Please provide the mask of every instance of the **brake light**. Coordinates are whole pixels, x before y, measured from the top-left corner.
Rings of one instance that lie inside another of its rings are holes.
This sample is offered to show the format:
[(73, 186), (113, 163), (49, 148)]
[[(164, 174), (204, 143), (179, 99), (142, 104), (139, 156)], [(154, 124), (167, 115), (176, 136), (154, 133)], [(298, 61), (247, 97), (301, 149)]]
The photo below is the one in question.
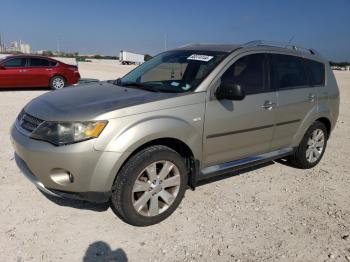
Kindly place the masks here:
[(78, 73), (79, 71), (78, 72), (78, 67), (70, 67), (68, 68), (74, 72), (74, 73)]

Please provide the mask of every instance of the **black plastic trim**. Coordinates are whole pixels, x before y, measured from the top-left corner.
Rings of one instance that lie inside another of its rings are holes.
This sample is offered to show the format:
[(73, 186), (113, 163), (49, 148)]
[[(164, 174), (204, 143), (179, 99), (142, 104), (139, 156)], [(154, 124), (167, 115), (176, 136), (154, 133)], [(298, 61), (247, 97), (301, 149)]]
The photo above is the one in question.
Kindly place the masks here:
[(224, 136), (236, 134), (241, 133), (247, 132), (254, 131), (258, 130), (263, 129), (269, 128), (275, 126), (273, 125), (264, 125), (266, 126), (262, 126), (253, 128), (245, 129), (234, 131), (222, 133), (212, 134), (207, 136), (208, 140), (210, 138), (214, 138)]
[(231, 173), (237, 172), (257, 166), (262, 165), (277, 159), (281, 159), (282, 158), (290, 155), (294, 153), (294, 149), (290, 152), (284, 153), (279, 155), (254, 161), (238, 166), (234, 166), (234, 167), (216, 171), (211, 173), (206, 174), (204, 175), (201, 171), (200, 173), (197, 180), (197, 185), (201, 185), (205, 183), (206, 180), (219, 176), (227, 175)]
[(111, 194), (111, 192), (95, 192), (91, 191), (87, 192), (72, 192), (62, 191), (48, 188), (46, 189), (58, 195), (63, 198), (73, 199), (78, 200), (82, 200), (90, 202), (99, 203), (104, 203), (109, 201)]
[(295, 119), (297, 120), (293, 120), (284, 122), (277, 123), (276, 126), (280, 126), (289, 124), (296, 123), (301, 121), (301, 119)]

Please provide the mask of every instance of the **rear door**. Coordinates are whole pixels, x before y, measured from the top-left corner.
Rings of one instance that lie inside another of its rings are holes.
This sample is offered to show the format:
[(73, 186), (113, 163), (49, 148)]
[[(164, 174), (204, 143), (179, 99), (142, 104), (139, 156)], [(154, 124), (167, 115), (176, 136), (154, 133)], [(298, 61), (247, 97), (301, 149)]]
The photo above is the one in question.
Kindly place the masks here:
[(271, 145), (272, 149), (278, 149), (291, 146), (293, 138), (306, 116), (313, 110), (317, 111), (317, 94), (314, 87), (309, 86), (308, 79), (303, 58), (291, 55), (277, 54), (270, 54), (272, 68), (271, 73), (272, 84), (277, 91), (277, 105), (274, 110), (276, 126), (274, 136)]
[(203, 144), (204, 149), (203, 168), (210, 166), (244, 158), (250, 156), (255, 156), (261, 153), (269, 152), (274, 129), (274, 123), (273, 108), (276, 103), (276, 93), (269, 89), (267, 78), (267, 54), (253, 54), (247, 54), (237, 58), (233, 65), (222, 74), (221, 79), (228, 78), (224, 81), (231, 81), (232, 85), (237, 84), (241, 85), (246, 95), (244, 99), (240, 101), (218, 100), (214, 97), (208, 98), (206, 109)]
[(25, 87), (25, 80), (24, 73), (26, 62), (26, 58), (22, 58), (18, 57), (19, 58), (12, 58), (2, 62), (2, 65), (6, 68), (4, 69), (0, 69), (0, 87), (10, 87), (8, 88), (15, 87)]
[(45, 87), (49, 86), (49, 82), (51, 75), (50, 61), (46, 59), (42, 58), (29, 58), (26, 70), (26, 80), (30, 86), (35, 87)]

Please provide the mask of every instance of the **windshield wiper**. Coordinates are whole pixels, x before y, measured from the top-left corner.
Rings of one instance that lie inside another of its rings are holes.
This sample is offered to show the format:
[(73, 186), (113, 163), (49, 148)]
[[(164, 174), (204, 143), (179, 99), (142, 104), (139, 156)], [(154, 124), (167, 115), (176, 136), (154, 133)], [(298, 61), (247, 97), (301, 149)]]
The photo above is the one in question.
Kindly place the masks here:
[(132, 88), (136, 88), (145, 90), (153, 92), (159, 92), (161, 91), (153, 87), (149, 87), (144, 85), (144, 84), (136, 82), (127, 82), (125, 83), (119, 83), (120, 86)]

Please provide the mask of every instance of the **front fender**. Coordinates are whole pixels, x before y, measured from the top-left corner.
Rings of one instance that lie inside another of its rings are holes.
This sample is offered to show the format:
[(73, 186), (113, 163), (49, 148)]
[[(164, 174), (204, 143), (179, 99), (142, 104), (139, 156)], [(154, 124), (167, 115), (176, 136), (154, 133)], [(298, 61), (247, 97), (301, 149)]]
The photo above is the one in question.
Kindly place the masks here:
[(133, 124), (112, 139), (105, 149), (105, 151), (124, 152), (132, 152), (144, 144), (160, 138), (172, 138), (177, 139), (187, 144), (190, 148), (197, 143), (200, 142), (201, 135), (197, 128), (185, 120), (173, 117), (163, 116), (159, 117), (147, 118)]
[[(203, 117), (204, 111), (201, 104), (188, 106), (184, 119), (179, 117), (181, 109), (172, 108), (172, 116), (166, 115), (160, 115), (158, 111), (157, 116), (150, 113), (114, 119), (109, 122), (106, 128), (98, 139), (94, 145), (95, 150), (116, 153), (116, 159), (109, 159), (113, 162), (113, 166), (109, 171), (108, 177), (105, 181), (104, 188), (110, 188), (113, 183), (115, 177), (123, 164), (134, 151), (143, 145), (154, 140), (164, 138), (170, 138), (179, 140), (186, 144), (191, 149), (193, 154), (196, 159), (202, 159), (202, 147)], [(98, 180), (101, 175), (97, 175), (96, 178)]]

